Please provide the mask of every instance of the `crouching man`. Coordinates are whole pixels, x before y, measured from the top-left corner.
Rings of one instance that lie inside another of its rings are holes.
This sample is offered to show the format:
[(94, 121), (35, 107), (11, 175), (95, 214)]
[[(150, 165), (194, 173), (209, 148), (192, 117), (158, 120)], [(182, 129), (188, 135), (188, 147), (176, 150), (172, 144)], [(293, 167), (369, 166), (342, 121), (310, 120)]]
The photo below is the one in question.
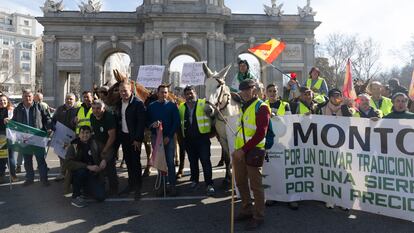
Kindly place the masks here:
[(68, 172), (65, 178), (71, 180), (72, 188), (73, 191), (71, 205), (81, 208), (88, 206), (82, 196), (86, 195), (95, 199), (99, 202), (105, 201), (104, 170), (107, 165), (107, 159), (101, 157), (102, 146), (99, 146), (97, 141), (91, 138), (91, 128), (88, 126), (81, 126), (79, 132), (79, 138), (75, 139), (69, 147), (66, 155), (65, 164), (65, 168)]

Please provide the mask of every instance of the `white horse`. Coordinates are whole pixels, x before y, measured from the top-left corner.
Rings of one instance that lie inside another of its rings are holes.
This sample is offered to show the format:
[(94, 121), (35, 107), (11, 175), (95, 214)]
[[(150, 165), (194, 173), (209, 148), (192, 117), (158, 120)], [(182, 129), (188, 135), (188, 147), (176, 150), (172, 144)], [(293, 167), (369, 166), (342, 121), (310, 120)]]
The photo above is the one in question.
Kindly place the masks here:
[[(225, 78), (227, 74), (231, 67), (231, 65), (224, 68), (219, 72), (212, 72), (204, 63), (203, 68), (207, 78), (206, 77), (205, 83), (206, 103), (205, 111), (207, 115), (213, 118), (213, 125), (215, 128), (221, 145), (225, 153), (226, 175), (224, 180), (224, 184), (229, 184), (231, 178), (230, 165), (230, 161), (229, 144), (227, 140), (226, 128), (226, 124), (228, 124), (228, 117), (239, 115), (240, 109), (240, 104), (232, 98), (232, 93), (231, 95), (230, 89), (225, 83)], [(235, 131), (236, 127), (234, 124), (229, 126)]]

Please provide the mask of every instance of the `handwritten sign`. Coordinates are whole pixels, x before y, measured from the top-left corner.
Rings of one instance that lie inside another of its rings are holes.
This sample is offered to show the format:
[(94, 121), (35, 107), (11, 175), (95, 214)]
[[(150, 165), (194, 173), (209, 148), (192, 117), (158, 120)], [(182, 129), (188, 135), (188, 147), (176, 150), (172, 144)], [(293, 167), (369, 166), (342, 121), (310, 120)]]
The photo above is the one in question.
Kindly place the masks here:
[(161, 85), (165, 68), (165, 66), (153, 65), (146, 65), (144, 66), (140, 66), (138, 74), (137, 81), (141, 84), (146, 87), (152, 88), (156, 88), (160, 85)]
[(205, 74), (203, 70), (203, 63), (206, 63), (204, 62), (196, 62), (192, 63), (184, 63), (181, 78), (180, 87), (183, 87), (191, 85), (191, 86), (204, 85), (205, 78)]

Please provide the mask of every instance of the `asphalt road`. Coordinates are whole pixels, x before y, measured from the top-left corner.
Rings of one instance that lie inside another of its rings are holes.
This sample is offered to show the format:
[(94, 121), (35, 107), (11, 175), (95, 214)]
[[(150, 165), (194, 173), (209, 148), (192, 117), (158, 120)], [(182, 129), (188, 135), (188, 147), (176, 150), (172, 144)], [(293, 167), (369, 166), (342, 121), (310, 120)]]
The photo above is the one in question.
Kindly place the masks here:
[[(206, 197), (204, 183), (195, 191), (190, 189), (188, 162), (186, 159), (186, 176), (179, 180), (178, 185), (179, 196), (175, 198), (157, 198), (153, 190), (156, 178), (155, 172), (143, 180), (143, 195), (141, 201), (134, 201), (132, 197), (107, 199), (104, 203), (89, 202), (88, 207), (80, 209), (70, 205), (71, 198), (63, 196), (63, 183), (54, 182), (53, 177), (57, 175), (59, 162), (55, 154), (49, 153), (47, 160), (50, 171), (51, 186), (44, 188), (37, 182), (29, 187), (23, 187), (21, 182), (14, 184), (12, 191), (6, 184), (0, 185), (0, 232), (90, 232), (177, 232), (201, 233), (206, 232), (230, 232), (230, 191), (220, 186), (224, 176), (224, 167), (214, 168), (213, 175), (217, 192), (215, 197)], [(300, 202), (300, 208), (296, 211), (290, 210), (285, 203), (279, 203), (266, 209), (265, 224), (257, 232), (333, 232), (337, 233), (360, 232), (414, 232), (414, 224), (408, 221), (357, 211), (344, 211), (338, 208), (332, 209), (326, 209), (323, 203), (310, 201)], [(220, 158), (221, 150), (215, 141), (212, 147), (212, 162), (215, 166)], [(120, 190), (126, 185), (126, 169), (121, 167), (118, 171), (120, 175)], [(244, 224), (236, 223), (235, 228), (236, 232), (243, 232)], [(142, 152), (142, 164), (146, 164), (145, 156)], [(23, 181), (25, 174), (19, 174), (19, 178)], [(236, 201), (236, 214), (240, 203)]]

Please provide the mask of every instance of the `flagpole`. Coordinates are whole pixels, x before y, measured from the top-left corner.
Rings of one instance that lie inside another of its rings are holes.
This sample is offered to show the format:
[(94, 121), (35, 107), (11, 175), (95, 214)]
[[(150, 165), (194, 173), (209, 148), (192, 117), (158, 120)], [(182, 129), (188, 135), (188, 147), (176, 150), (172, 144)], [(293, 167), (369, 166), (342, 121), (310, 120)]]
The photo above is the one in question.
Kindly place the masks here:
[(270, 63), (271, 64), (267, 63), (282, 74), (283, 77), (283, 75), (289, 78), (290, 80), (291, 77), (290, 76), (286, 74), (278, 68), (272, 64)]
[(10, 186), (9, 184), (10, 192), (12, 189), (12, 176), (11, 172), (10, 159), (10, 155), (8, 152), (8, 162), (9, 176), (9, 182)]

